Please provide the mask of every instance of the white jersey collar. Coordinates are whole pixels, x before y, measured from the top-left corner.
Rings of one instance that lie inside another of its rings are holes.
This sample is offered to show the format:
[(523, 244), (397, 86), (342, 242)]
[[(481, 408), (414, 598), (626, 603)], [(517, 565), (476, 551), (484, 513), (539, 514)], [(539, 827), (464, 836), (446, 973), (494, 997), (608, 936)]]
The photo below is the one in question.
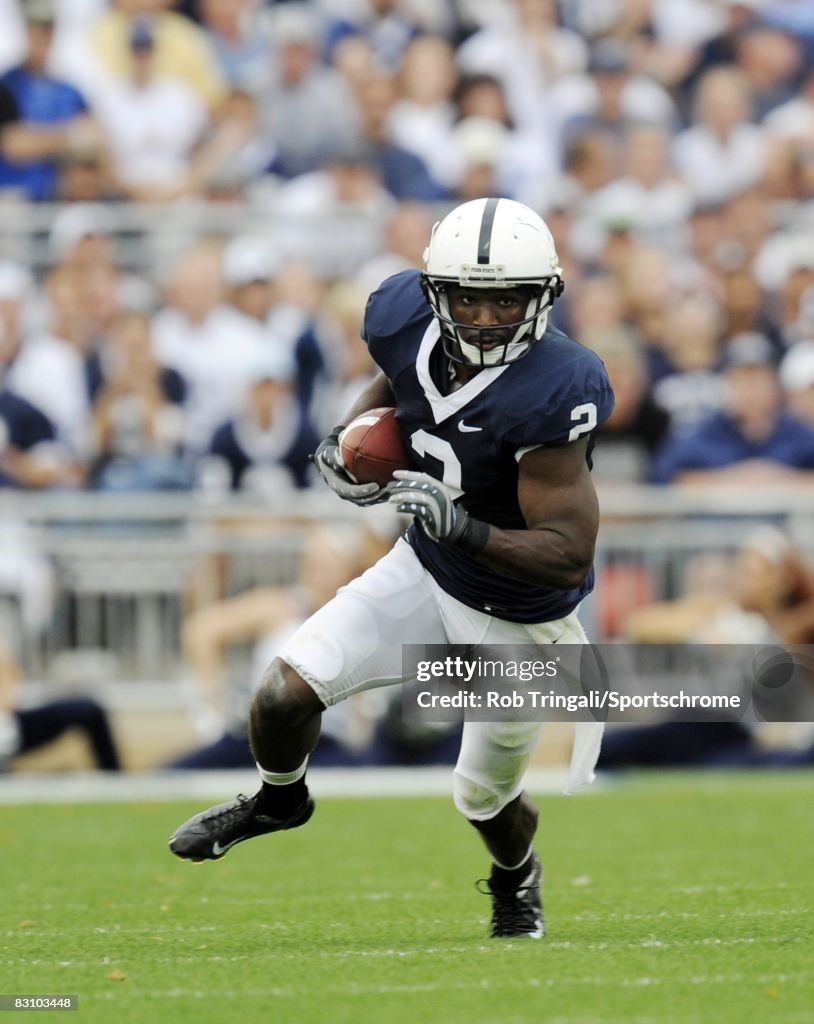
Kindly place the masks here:
[(440, 392), (432, 377), (429, 364), (431, 353), (440, 339), (440, 326), (434, 318), (423, 335), (416, 359), (416, 370), (419, 382), (430, 406), (436, 424), (440, 423), (461, 410), (474, 398), (487, 388), (493, 381), (509, 368), (510, 363), (485, 368), (471, 378), (457, 390), (445, 395)]

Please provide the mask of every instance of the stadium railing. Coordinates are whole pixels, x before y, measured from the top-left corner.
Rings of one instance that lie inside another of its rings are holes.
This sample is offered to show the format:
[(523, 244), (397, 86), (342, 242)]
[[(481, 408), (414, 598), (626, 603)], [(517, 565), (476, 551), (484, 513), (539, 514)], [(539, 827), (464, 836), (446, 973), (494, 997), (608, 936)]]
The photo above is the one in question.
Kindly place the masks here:
[[(304, 538), (315, 525), (364, 521), (366, 515), (327, 492), (316, 490), (255, 498), (230, 497), (219, 501), (202, 494), (4, 493), (0, 496), (0, 626), (17, 650), (28, 675), (47, 678), (56, 661), (68, 652), (104, 652), (116, 675), (127, 680), (177, 680), (182, 674), (179, 644), (180, 623), (189, 608), (259, 585), (293, 583)], [(669, 488), (628, 487), (601, 492), (603, 520), (596, 557), (597, 589), (583, 607), (582, 617), (591, 638), (600, 642), (617, 634), (625, 613), (646, 602), (682, 594), (701, 564), (732, 553), (755, 527), (769, 523), (784, 527), (804, 549), (814, 538), (814, 505), (805, 491), (776, 489), (759, 494), (728, 492), (694, 494)], [(38, 618), (31, 613), (31, 579), (42, 595), (42, 574), (50, 575), (50, 608)]]

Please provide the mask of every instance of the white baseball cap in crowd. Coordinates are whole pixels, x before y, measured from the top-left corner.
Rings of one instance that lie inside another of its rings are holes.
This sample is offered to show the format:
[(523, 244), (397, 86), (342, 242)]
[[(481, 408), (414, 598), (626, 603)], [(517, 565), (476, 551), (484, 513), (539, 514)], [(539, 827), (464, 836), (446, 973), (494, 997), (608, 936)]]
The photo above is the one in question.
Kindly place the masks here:
[(54, 220), (49, 239), (49, 247), (52, 257), (57, 261), (64, 259), (79, 242), (86, 238), (94, 236), (111, 236), (115, 233), (116, 221), (110, 210), (102, 204), (89, 202), (72, 204), (60, 212)]
[(509, 133), (503, 125), (493, 119), (479, 116), (471, 116), (460, 121), (453, 131), (453, 143), (464, 166), (496, 165), (499, 161)]
[(33, 288), (34, 280), (28, 269), (17, 263), (7, 260), (0, 260), (0, 301), (17, 301), (23, 299)]
[(814, 385), (814, 340), (806, 340), (795, 343), (788, 351), (780, 364), (779, 375), (783, 389), (788, 392), (796, 392), (803, 391)]
[(260, 239), (242, 235), (230, 241), (225, 248), (223, 254), (223, 273), (226, 283), (233, 287), (239, 287), (258, 281), (271, 281), (277, 276), (279, 261), (277, 255), (269, 244)]
[(266, 349), (253, 361), (249, 369), (249, 374), (252, 384), (264, 381), (291, 381), (295, 374), (295, 364), (292, 355), (287, 349), (270, 343)]

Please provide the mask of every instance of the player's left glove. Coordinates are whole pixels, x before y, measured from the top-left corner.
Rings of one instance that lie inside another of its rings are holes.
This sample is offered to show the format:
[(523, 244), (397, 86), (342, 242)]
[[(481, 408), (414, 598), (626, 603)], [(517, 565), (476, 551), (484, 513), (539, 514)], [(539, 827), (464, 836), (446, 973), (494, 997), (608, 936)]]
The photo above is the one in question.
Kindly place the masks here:
[(463, 507), (455, 505), (453, 497), (445, 485), (427, 474), (405, 470), (398, 470), (394, 472), (395, 482), (390, 484), (388, 500), (399, 512), (414, 515), (430, 538), (437, 542), (457, 545), (473, 555), (479, 553), (486, 545), (489, 533), (488, 524), (470, 517)]
[(343, 427), (335, 427), (329, 436), (322, 441), (311, 458), (324, 482), (341, 498), (363, 507), (383, 502), (387, 497), (387, 489), (374, 483), (359, 484), (349, 477), (342, 462), (339, 444), (339, 437)]

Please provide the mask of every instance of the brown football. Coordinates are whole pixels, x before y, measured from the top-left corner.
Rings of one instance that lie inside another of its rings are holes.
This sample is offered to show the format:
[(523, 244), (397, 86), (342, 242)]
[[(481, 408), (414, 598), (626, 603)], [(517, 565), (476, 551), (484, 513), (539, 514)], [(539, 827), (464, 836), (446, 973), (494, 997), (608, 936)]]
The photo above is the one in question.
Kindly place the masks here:
[(359, 483), (376, 483), (382, 486), (391, 481), (394, 470), (411, 468), (411, 461), (392, 407), (384, 407), (370, 410), (354, 418), (343, 430), (339, 440), (341, 456), (347, 472)]

